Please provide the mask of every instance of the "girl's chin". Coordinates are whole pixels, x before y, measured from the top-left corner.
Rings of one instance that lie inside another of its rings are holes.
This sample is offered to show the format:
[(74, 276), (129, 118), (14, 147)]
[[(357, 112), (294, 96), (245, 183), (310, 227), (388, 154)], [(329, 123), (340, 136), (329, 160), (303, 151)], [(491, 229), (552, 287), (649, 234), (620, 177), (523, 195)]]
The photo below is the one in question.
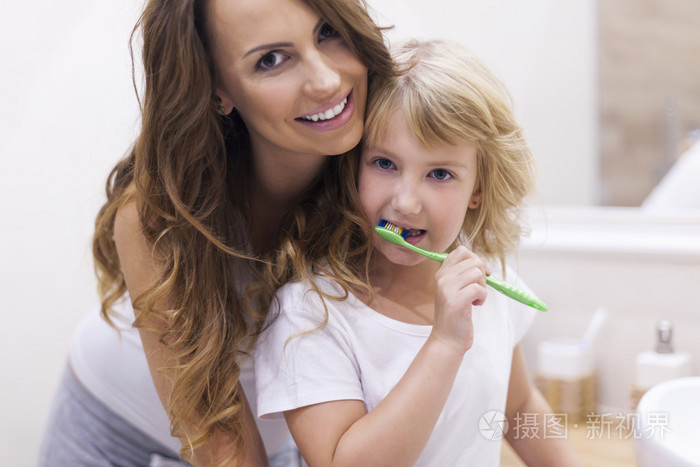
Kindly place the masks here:
[(401, 249), (392, 248), (388, 251), (380, 250), (382, 261), (397, 266), (414, 266), (428, 259), (423, 256), (404, 248), (397, 247)]

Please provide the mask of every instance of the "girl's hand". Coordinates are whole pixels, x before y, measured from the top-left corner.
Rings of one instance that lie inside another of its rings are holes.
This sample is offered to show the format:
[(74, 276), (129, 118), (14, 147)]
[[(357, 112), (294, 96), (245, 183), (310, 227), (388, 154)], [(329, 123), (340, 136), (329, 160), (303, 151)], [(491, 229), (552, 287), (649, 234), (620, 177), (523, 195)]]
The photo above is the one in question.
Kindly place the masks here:
[(435, 276), (436, 283), (435, 294), (435, 313), (433, 330), (430, 336), (448, 345), (458, 352), (464, 353), (471, 348), (473, 341), (472, 305), (480, 306), (484, 303), (487, 295), (485, 274), (488, 269), (483, 260), (463, 246), (458, 246), (445, 260)]

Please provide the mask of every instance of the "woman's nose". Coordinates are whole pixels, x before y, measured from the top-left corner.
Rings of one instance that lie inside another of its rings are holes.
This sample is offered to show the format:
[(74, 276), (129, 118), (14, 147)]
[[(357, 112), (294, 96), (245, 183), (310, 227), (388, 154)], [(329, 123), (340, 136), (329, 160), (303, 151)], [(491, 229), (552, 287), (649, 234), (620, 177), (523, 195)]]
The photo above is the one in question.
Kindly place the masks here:
[(337, 66), (330, 58), (319, 52), (315, 52), (308, 60), (307, 80), (305, 85), (306, 91), (312, 98), (321, 99), (327, 97), (333, 97), (339, 90), (341, 83), (341, 76)]

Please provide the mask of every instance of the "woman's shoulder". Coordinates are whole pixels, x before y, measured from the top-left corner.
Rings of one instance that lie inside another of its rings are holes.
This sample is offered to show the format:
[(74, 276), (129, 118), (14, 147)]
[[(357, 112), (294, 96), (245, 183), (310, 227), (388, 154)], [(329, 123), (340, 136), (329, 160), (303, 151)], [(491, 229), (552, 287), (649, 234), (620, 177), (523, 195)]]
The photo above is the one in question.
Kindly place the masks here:
[(120, 267), (125, 278), (128, 290), (132, 297), (137, 297), (141, 291), (145, 290), (158, 275), (159, 262), (151, 243), (144, 234), (139, 214), (138, 203), (135, 197), (126, 191), (124, 199), (120, 204), (115, 215), (114, 226), (114, 241), (119, 259)]
[(122, 196), (123, 201), (121, 201), (117, 209), (114, 221), (114, 228), (115, 242), (119, 243), (119, 240), (132, 240), (136, 237), (143, 237), (142, 229), (138, 211), (138, 205), (136, 200), (134, 187), (132, 185), (127, 188)]

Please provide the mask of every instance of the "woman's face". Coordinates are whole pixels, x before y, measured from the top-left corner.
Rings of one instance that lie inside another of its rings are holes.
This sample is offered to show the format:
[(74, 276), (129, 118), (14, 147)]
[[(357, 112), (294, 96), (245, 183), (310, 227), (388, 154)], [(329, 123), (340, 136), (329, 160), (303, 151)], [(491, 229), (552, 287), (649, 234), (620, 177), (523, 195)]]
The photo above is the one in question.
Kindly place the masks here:
[(300, 0), (210, 0), (208, 7), (208, 24), (214, 61), (219, 74), (217, 93), (226, 112), (236, 108), (249, 130), (254, 153), (283, 157), (303, 155), (336, 155), (351, 149), (360, 141), (363, 128), (367, 89), (367, 69), (333, 28)]

